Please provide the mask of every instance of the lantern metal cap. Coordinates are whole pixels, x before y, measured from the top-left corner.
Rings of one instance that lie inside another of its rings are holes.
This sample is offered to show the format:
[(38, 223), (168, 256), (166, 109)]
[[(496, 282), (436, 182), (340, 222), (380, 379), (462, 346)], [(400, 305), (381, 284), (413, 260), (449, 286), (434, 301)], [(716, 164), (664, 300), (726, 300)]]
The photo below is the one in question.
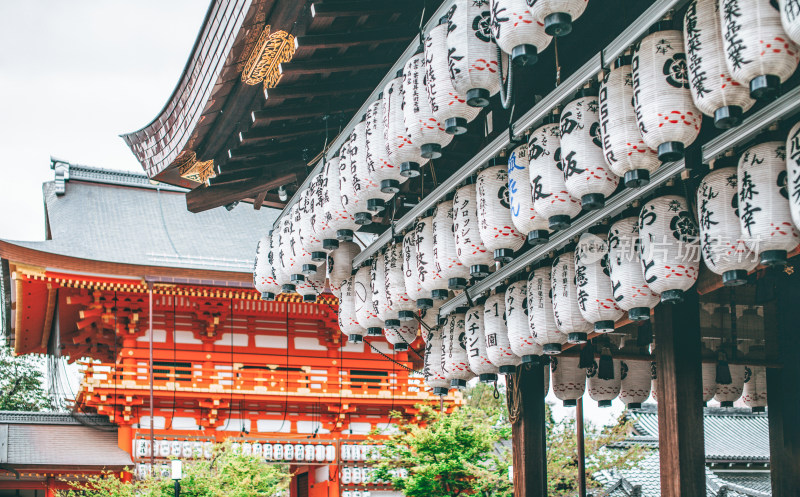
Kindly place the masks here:
[(684, 299), (684, 291), (679, 289), (673, 289), (662, 292), (661, 297), (661, 302), (663, 303), (676, 304), (682, 302)]
[(765, 406), (756, 406), (751, 408), (751, 412), (756, 413), (762, 413), (766, 412), (766, 410)]
[(750, 81), (750, 97), (759, 100), (772, 100), (778, 97), (780, 93), (780, 77), (773, 75), (760, 75)]
[(563, 406), (566, 407), (576, 407), (577, 405), (577, 399), (566, 399), (564, 400), (563, 401)]
[(650, 311), (651, 311), (649, 307), (636, 307), (629, 309), (628, 314), (629, 318), (633, 321), (648, 321), (650, 318)]
[(716, 109), (714, 113), (714, 124), (717, 129), (730, 129), (741, 124), (743, 115), (743, 109), (741, 106), (729, 105)]
[(470, 273), (471, 277), (478, 279), (484, 278), (490, 274), (489, 267), (488, 265), (471, 265), (470, 268)]
[(571, 344), (582, 344), (587, 342), (588, 338), (587, 333), (583, 332), (569, 332), (567, 342)]
[(554, 111), (546, 116), (542, 121), (542, 125), (559, 123), (560, 121), (560, 115)]
[(479, 381), (482, 383), (491, 383), (496, 382), (498, 378), (497, 374), (493, 373), (485, 373), (479, 375)]
[(463, 390), (466, 389), (467, 383), (467, 381), (462, 379), (452, 379), (450, 384), (450, 388), (453, 389)]
[(449, 278), (448, 283), (448, 288), (452, 290), (462, 290), (466, 288), (468, 284), (468, 280), (464, 278)]
[(637, 409), (642, 407), (642, 403), (638, 402), (632, 402), (630, 403), (629, 403), (625, 406), (629, 409)]
[(293, 284), (283, 284), (281, 289), (281, 293), (283, 293), (290, 294), (295, 292), (297, 287)]
[(385, 210), (385, 201), (380, 198), (372, 198), (367, 200), (367, 207), (368, 211), (373, 212), (381, 212)]
[(466, 101), (468, 105), (472, 107), (481, 108), (489, 106), (491, 94), (490, 94), (489, 90), (481, 88), (474, 88), (467, 91), (466, 97)]
[(425, 298), (421, 298), (416, 300), (417, 308), (420, 309), (426, 310), (432, 308), (434, 304), (432, 299)]
[(514, 251), (510, 249), (504, 248), (506, 249), (494, 249), (494, 260), (503, 263), (507, 263), (511, 262), (514, 258)]
[(339, 229), (336, 233), (337, 239), (340, 241), (347, 241), (349, 242), (353, 240), (354, 233), (352, 230), (348, 229)]
[(488, 160), (487, 167), (502, 166), (508, 166), (508, 157), (504, 155), (499, 155)]
[(589, 211), (601, 209), (605, 206), (605, 195), (598, 193), (592, 193), (581, 196), (581, 206), (583, 210)]
[(533, 230), (528, 233), (527, 240), (527, 244), (534, 246), (539, 245), (545, 243), (549, 241), (549, 230)]
[(416, 314), (414, 311), (404, 310), (405, 311), (400, 311), (398, 312), (398, 316), (400, 321), (413, 321), (415, 318)]
[(644, 186), (648, 184), (650, 180), (650, 172), (645, 169), (634, 169), (636, 170), (627, 171), (624, 176), (624, 183), (627, 188), (638, 188)]
[(323, 251), (313, 251), (311, 254), (312, 261), (317, 262), (323, 262), (327, 260), (327, 253)]
[(604, 408), (611, 407), (612, 403), (612, 401), (610, 400), (602, 400), (598, 401), (598, 407)]
[(331, 251), (339, 248), (339, 240), (335, 239), (324, 239), (322, 243), (323, 243), (323, 249)]
[(438, 23), (437, 25), (440, 26), (449, 22), (450, 16), (448, 15), (444, 15), (439, 18)]
[(348, 336), (348, 340), (353, 343), (362, 343), (363, 341), (363, 336), (358, 334), (349, 334)]
[(540, 365), (542, 364), (540, 358), (541, 360), (541, 356), (532, 354), (530, 355), (525, 355), (521, 357), (522, 364)]
[(610, 332), (614, 330), (614, 320), (601, 320), (603, 321), (598, 321), (594, 323), (594, 331), (598, 333), (606, 333)]
[(657, 151), (659, 160), (663, 163), (674, 162), (683, 158), (685, 152), (684, 143), (676, 141), (671, 141), (660, 144)]
[(380, 187), (381, 193), (390, 193), (394, 194), (400, 191), (400, 182), (397, 180), (391, 179), (381, 180)]
[(303, 264), (302, 267), (301, 271), (303, 275), (308, 276), (315, 274), (317, 271), (317, 266), (314, 264)]
[(787, 251), (783, 250), (768, 250), (761, 253), (761, 264), (768, 266), (781, 266), (786, 264), (787, 260)]
[(395, 78), (398, 78), (403, 77), (404, 73), (404, 72), (403, 68), (399, 68), (395, 74)]
[(421, 145), (421, 157), (429, 159), (436, 159), (441, 158), (442, 154), (442, 146), (437, 143), (429, 143)]
[(521, 44), (513, 48), (511, 53), (512, 63), (517, 66), (521, 67), (525, 66), (529, 67), (535, 65), (538, 60), (538, 49), (535, 45), (525, 44)]
[(505, 365), (499, 367), (499, 372), (502, 374), (514, 374), (516, 371), (517, 367), (512, 365)]
[(545, 17), (544, 22), (544, 28), (546, 33), (551, 36), (558, 37), (568, 36), (572, 30), (572, 17), (570, 14), (563, 12), (555, 12)]
[(367, 330), (367, 336), (382, 336), (384, 330), (380, 327), (368, 327)]
[(651, 34), (662, 31), (673, 30), (677, 29), (675, 23), (672, 19), (663, 19), (653, 24), (649, 29), (649, 34)]
[(458, 135), (463, 134), (467, 132), (467, 127), (468, 123), (467, 119), (460, 117), (455, 117), (446, 119), (444, 124), (445, 128), (445, 133), (453, 135)]
[(414, 177), (418, 177), (421, 173), (421, 167), (418, 162), (403, 162), (400, 167), (400, 175), (407, 178)]
[(571, 217), (567, 215), (555, 215), (548, 218), (549, 226), (552, 231), (558, 231), (566, 229), (571, 226)]
[(454, 313), (458, 314), (462, 314), (468, 312), (469, 308), (470, 307), (464, 306), (459, 306), (454, 309)]
[(372, 215), (368, 212), (357, 212), (354, 216), (354, 222), (358, 225), (368, 225), (372, 223)]
[(400, 327), (401, 323), (399, 319), (389, 319), (384, 321), (384, 327), (388, 329), (395, 329)]
[(317, 296), (312, 294), (305, 294), (307, 295), (303, 295), (303, 302), (306, 303), (315, 303), (317, 299)]
[(446, 300), (449, 296), (449, 291), (445, 289), (436, 289), (431, 291), (431, 295), (432, 299), (437, 300)]
[(615, 61), (613, 66), (615, 69), (627, 65), (631, 65), (632, 61), (632, 54), (628, 53), (624, 53), (618, 57)]
[(597, 97), (599, 94), (599, 90), (597, 86), (592, 85), (592, 86), (585, 87), (580, 89), (576, 92), (576, 98), (589, 97)]
[(403, 352), (407, 351), (409, 347), (407, 343), (398, 343), (393, 346), (394, 351), (399, 352)]
[(738, 270), (725, 271), (722, 276), (723, 286), (738, 286), (743, 285), (747, 283), (748, 273), (746, 270), (740, 269), (736, 269)]
[(433, 394), (437, 396), (444, 396), (448, 395), (449, 391), (449, 389), (444, 387), (434, 387), (433, 390)]
[(261, 300), (267, 301), (271, 301), (275, 300), (275, 294), (271, 292), (262, 292), (261, 295)]
[(477, 175), (473, 174), (466, 178), (465, 183), (465, 185), (472, 185), (477, 183)]
[(544, 345), (543, 346), (543, 350), (544, 354), (551, 355), (556, 355), (562, 353), (562, 345), (559, 343), (549, 343)]

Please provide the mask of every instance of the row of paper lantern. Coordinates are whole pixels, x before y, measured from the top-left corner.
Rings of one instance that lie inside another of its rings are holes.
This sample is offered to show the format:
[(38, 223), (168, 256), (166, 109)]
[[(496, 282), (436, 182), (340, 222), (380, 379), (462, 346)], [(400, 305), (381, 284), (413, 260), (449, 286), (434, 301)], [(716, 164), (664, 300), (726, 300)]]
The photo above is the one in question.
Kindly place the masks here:
[[(377, 484), (386, 485), (390, 483), (389, 481), (379, 480), (374, 478), (375, 469), (366, 467), (354, 467), (344, 466), (341, 470), (341, 483), (346, 485)], [(392, 471), (393, 476), (403, 478), (407, 476), (407, 470), (404, 468), (398, 468)]]
[[(312, 444), (276, 444), (253, 442), (236, 443), (231, 444), (231, 450), (235, 453), (241, 453), (270, 460), (287, 460), (323, 462), (336, 461), (336, 449), (334, 445)], [(175, 457), (187, 459), (212, 459), (215, 445), (211, 442), (166, 440), (154, 440), (153, 456), (162, 458)], [(149, 439), (136, 439), (134, 449), (137, 458), (146, 458), (151, 456), (151, 444)]]

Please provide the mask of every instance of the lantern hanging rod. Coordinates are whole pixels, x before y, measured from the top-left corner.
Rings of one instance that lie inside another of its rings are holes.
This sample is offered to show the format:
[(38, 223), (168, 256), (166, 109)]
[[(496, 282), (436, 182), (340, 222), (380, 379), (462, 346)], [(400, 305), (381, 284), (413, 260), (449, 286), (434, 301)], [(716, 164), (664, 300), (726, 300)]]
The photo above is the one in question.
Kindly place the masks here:
[[(670, 10), (680, 8), (689, 0), (659, 0), (652, 5), (618, 36), (602, 51), (594, 55), (568, 78), (535, 105), (512, 125), (512, 130), (516, 136), (542, 120), (556, 107), (571, 97), (589, 80), (597, 75), (599, 71), (610, 64), (629, 47), (647, 33), (648, 29), (667, 14)], [(426, 210), (431, 208), (470, 176), (477, 173), (479, 169), (502, 150), (510, 146), (509, 133), (503, 132), (424, 198), (404, 216), (393, 224), (394, 232), (399, 233), (411, 226)], [(353, 260), (353, 269), (358, 267), (391, 241), (392, 229), (388, 229), (379, 236)]]
[[(327, 160), (331, 160), (350, 135), (356, 124), (361, 121), (361, 116), (365, 114), (369, 106), (377, 99), (379, 94), (390, 81), (396, 77), (397, 71), (403, 69), (407, 60), (415, 54), (420, 44), (419, 36), (415, 36), (413, 40), (368, 97), (359, 109), (355, 113), (349, 122), (342, 128), (342, 132), (329, 144), (327, 151), (323, 151)], [(281, 220), (299, 199), (299, 194), (308, 187), (313, 177), (322, 171), (323, 162), (321, 158), (296, 191), (288, 201), (280, 214), (273, 224), (273, 229), (278, 229)], [(438, 25), (438, 20), (448, 12), (455, 0), (445, 0), (429, 19), (422, 30), (425, 34), (432, 28)]]
[[(579, 217), (570, 227), (553, 235), (548, 243), (531, 249), (519, 256), (514, 260), (445, 303), (440, 307), (440, 315), (444, 316), (452, 312), (458, 307), (465, 306), (468, 302), (466, 292), (472, 300), (485, 292), (499, 285), (505, 280), (545, 257), (552, 251), (562, 248), (574, 238), (590, 228), (618, 214), (628, 207), (633, 201), (645, 198), (683, 170), (685, 165), (684, 160), (664, 164), (653, 173), (648, 184), (636, 189), (625, 189), (608, 200), (604, 209), (588, 212)], [(746, 118), (740, 126), (727, 131), (701, 147), (703, 163), (708, 163), (720, 156), (726, 151), (753, 138), (773, 123), (791, 117), (800, 111), (800, 85), (786, 92), (783, 96)]]

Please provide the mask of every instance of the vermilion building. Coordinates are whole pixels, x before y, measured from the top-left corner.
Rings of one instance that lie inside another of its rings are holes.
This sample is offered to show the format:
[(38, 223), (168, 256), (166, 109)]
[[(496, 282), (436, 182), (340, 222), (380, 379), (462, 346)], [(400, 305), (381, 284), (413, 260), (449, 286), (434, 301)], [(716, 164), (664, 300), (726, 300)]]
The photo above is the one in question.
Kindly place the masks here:
[[(76, 412), (102, 415), (114, 422), (118, 447), (131, 455), (134, 472), (160, 471), (167, 457), (203, 458), (210, 444), (234, 437), (242, 450), (260, 453), (265, 459), (288, 463), (295, 474), (291, 495), (333, 496), (387, 491), (386, 486), (363, 484), (364, 450), (352, 448), (371, 432), (390, 429), (390, 410), (413, 414), (415, 405), (428, 399), (420, 374), (419, 342), (408, 352), (394, 352), (383, 339), (357, 344), (347, 343), (338, 328), (335, 297), (324, 293), (316, 303), (303, 303), (292, 297), (263, 302), (252, 288), (252, 255), (258, 239), (276, 217), (272, 209), (218, 208), (194, 215), (185, 210), (182, 189), (149, 181), (144, 175), (86, 167), (53, 161), (56, 179), (43, 185), (47, 240), (36, 242), (1, 241), (3, 299), (2, 314), (7, 341), (16, 354), (49, 354), (79, 365), (83, 374), (79, 390), (74, 392)], [(27, 475), (25, 486), (18, 487), (13, 473), (2, 473), (0, 489), (31, 488), (33, 480), (42, 490), (62, 487), (78, 473), (68, 467), (48, 468), (45, 463)], [(76, 438), (75, 444), (90, 443)]]

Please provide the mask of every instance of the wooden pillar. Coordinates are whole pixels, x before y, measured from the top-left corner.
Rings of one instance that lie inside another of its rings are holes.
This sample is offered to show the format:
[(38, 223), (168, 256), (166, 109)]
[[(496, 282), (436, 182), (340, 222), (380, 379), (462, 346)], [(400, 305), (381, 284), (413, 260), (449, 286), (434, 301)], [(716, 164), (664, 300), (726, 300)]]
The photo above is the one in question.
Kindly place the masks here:
[(514, 497), (538, 497), (547, 495), (547, 487), (545, 409), (544, 374), (546, 365), (524, 365), (518, 368), (514, 377), (509, 376), (508, 389), (510, 413), (512, 420), (513, 465)]
[(576, 421), (578, 460), (578, 478), (579, 488), (578, 497), (586, 497), (587, 493), (586, 470), (585, 439), (584, 414), (583, 411), (583, 397), (579, 397), (577, 400), (576, 411)]
[(661, 494), (665, 497), (706, 497), (706, 488), (702, 388), (701, 341), (699, 318), (699, 299), (695, 291), (688, 291), (683, 302), (679, 304), (660, 304), (655, 308), (654, 325), (656, 346), (659, 438)]
[(767, 369), (767, 388), (772, 496), (777, 497), (795, 497), (800, 486), (800, 426), (797, 422), (797, 416), (800, 411), (800, 347), (797, 343), (798, 337), (797, 329), (800, 322), (800, 268), (796, 268), (792, 276), (774, 269), (768, 278), (774, 281), (776, 299), (774, 304), (765, 306), (765, 321), (766, 347), (769, 359), (776, 358), (779, 367)]

